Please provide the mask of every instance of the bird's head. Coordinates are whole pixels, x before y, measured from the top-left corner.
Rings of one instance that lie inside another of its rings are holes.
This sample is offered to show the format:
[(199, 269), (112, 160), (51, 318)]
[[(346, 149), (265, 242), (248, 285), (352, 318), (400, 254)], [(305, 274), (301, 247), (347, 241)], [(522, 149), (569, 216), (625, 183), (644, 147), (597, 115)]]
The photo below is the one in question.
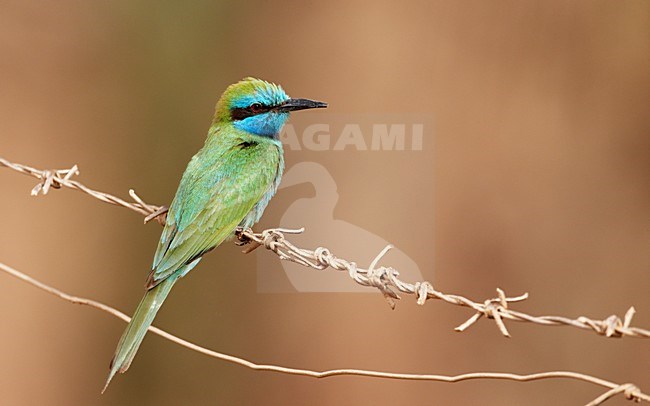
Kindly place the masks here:
[(262, 80), (249, 77), (229, 86), (225, 91), (217, 103), (214, 122), (230, 122), (238, 129), (261, 136), (272, 137), (277, 137), (288, 118), (291, 111), (315, 108), (322, 108), (327, 107), (327, 103), (304, 99), (291, 99), (280, 86)]

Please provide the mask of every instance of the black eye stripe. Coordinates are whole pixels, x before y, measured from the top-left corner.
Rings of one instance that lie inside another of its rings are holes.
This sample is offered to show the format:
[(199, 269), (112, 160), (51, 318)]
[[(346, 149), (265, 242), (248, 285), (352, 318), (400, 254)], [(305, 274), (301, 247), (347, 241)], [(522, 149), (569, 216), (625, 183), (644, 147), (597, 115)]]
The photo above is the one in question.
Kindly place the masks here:
[(257, 108), (253, 112), (253, 108), (250, 106), (243, 108), (239, 107), (231, 109), (231, 116), (232, 120), (242, 120), (249, 117), (265, 113), (271, 110), (274, 107), (261, 104), (257, 103), (255, 107)]

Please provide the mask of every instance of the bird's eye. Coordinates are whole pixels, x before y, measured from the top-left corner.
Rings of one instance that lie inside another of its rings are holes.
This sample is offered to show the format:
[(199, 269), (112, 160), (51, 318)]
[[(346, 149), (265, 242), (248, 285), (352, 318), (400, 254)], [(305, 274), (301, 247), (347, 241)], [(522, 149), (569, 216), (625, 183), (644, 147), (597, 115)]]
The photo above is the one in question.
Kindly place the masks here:
[(252, 103), (250, 107), (251, 112), (255, 113), (259, 113), (262, 109), (262, 105), (259, 103)]

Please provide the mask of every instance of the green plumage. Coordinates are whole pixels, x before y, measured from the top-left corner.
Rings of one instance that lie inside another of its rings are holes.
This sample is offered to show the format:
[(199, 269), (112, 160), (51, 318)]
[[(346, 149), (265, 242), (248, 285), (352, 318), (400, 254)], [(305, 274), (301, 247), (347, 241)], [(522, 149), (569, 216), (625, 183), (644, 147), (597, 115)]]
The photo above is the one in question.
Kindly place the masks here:
[(147, 287), (151, 288), (175, 272), (181, 266), (198, 257), (221, 243), (245, 217), (262, 198), (265, 193), (275, 193), (271, 189), (276, 178), (281, 175), (283, 164), (281, 144), (277, 141), (265, 139), (230, 128), (225, 131), (213, 127), (205, 145), (191, 160), (184, 174), (177, 192), (168, 212), (167, 223), (164, 229), (154, 258), (153, 269), (147, 282)]
[(145, 284), (146, 292), (131, 321), (121, 337), (111, 364), (104, 391), (117, 371), (125, 372), (129, 367), (153, 319), (175, 283), (197, 265), (203, 255), (230, 237), (237, 226), (251, 227), (260, 217), (279, 184), (284, 165), (282, 145), (278, 138), (280, 130), (287, 119), (290, 111), (307, 108), (326, 107), (324, 103), (289, 98), (280, 87), (257, 79), (248, 78), (229, 87), (218, 102), (213, 123), (204, 146), (189, 162), (168, 212), (167, 218), (154, 259), (152, 269)]

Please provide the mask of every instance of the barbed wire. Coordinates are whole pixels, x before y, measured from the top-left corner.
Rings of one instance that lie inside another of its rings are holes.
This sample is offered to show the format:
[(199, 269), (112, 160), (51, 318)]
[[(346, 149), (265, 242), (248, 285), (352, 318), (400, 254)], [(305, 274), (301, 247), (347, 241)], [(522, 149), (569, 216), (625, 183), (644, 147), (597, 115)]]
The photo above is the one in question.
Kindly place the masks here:
[[(528, 293), (515, 297), (508, 297), (503, 290), (497, 288), (497, 296), (479, 303), (459, 295), (443, 293), (435, 289), (432, 284), (426, 281), (411, 283), (400, 280), (398, 271), (390, 267), (378, 266), (379, 260), (393, 247), (389, 245), (380, 252), (367, 269), (358, 267), (356, 263), (335, 256), (329, 249), (320, 246), (312, 250), (297, 247), (285, 238), (285, 234), (296, 234), (304, 232), (304, 229), (273, 228), (256, 233), (249, 229), (236, 231), (240, 245), (250, 244), (243, 252), (248, 253), (261, 246), (275, 253), (280, 259), (297, 263), (317, 270), (332, 269), (345, 272), (358, 284), (379, 289), (393, 309), (400, 296), (396, 291), (416, 296), (417, 303), (423, 305), (428, 299), (438, 299), (450, 304), (470, 308), (476, 312), (466, 321), (454, 329), (463, 332), (483, 317), (493, 320), (501, 333), (506, 337), (511, 337), (504, 321), (528, 322), (546, 326), (572, 326), (580, 329), (589, 330), (606, 337), (627, 337), (650, 338), (650, 330), (630, 326), (635, 312), (634, 306), (629, 308), (622, 319), (615, 314), (600, 320), (581, 316), (575, 319), (561, 316), (535, 316), (508, 308), (510, 304), (528, 299)], [(83, 192), (104, 202), (130, 209), (145, 216), (144, 223), (155, 219), (164, 226), (167, 207), (147, 204), (130, 188), (129, 194), (133, 201), (129, 202), (107, 193), (94, 190), (70, 178), (79, 174), (77, 165), (65, 170), (40, 170), (22, 164), (12, 163), (0, 157), (0, 165), (16, 171), (39, 179), (40, 181), (31, 191), (31, 195), (46, 194), (52, 188), (66, 187)]]
[[(360, 285), (378, 288), (393, 308), (399, 296), (395, 291), (416, 295), (418, 304), (422, 305), (429, 299), (439, 299), (451, 304), (471, 308), (477, 312), (455, 330), (463, 331), (484, 316), (493, 319), (504, 336), (510, 336), (503, 320), (530, 322), (543, 325), (569, 325), (583, 329), (589, 329), (607, 337), (650, 337), (650, 331), (630, 326), (635, 310), (631, 307), (622, 320), (615, 315), (602, 320), (595, 320), (584, 317), (576, 319), (554, 316), (533, 316), (509, 309), (507, 304), (528, 299), (528, 294), (508, 298), (503, 290), (497, 289), (498, 297), (479, 303), (458, 295), (445, 294), (436, 290), (427, 282), (408, 283), (398, 279), (398, 271), (389, 267), (377, 267), (380, 260), (392, 247), (388, 246), (375, 258), (367, 269), (359, 268), (355, 263), (336, 257), (327, 248), (321, 247), (311, 250), (297, 247), (287, 240), (284, 235), (302, 233), (305, 229), (291, 229), (275, 228), (256, 233), (249, 229), (237, 229), (236, 234), (240, 245), (250, 244), (243, 252), (248, 253), (261, 246), (275, 253), (279, 258), (320, 270), (328, 268), (347, 272), (351, 278)], [(609, 389), (587, 405), (598, 405), (621, 393), (629, 400), (650, 402), (650, 397), (632, 383), (617, 384), (597, 377), (569, 371), (554, 371), (522, 375), (507, 373), (481, 372), (449, 376), (444, 375), (397, 373), (355, 369), (340, 369), (319, 371), (260, 364), (241, 358), (208, 349), (182, 339), (152, 325), (149, 330), (177, 344), (206, 355), (254, 369), (321, 378), (342, 375), (352, 375), (405, 380), (423, 380), (453, 382), (476, 379), (497, 379), (519, 381), (529, 381), (556, 378), (567, 378), (589, 382)], [(40, 170), (0, 158), (0, 165), (41, 180), (31, 191), (32, 195), (47, 194), (51, 188), (65, 187), (81, 191), (104, 202), (128, 208), (145, 216), (144, 223), (155, 219), (164, 226), (167, 207), (146, 204), (133, 190), (128, 190), (133, 202), (126, 201), (110, 194), (94, 190), (70, 178), (80, 173), (76, 165), (66, 170)], [(122, 312), (100, 302), (67, 294), (0, 262), (0, 270), (71, 303), (83, 304), (106, 312), (127, 322), (131, 319)]]
[[(450, 376), (446, 375), (399, 373), (358, 369), (337, 369), (321, 371), (264, 364), (259, 364), (246, 359), (214, 351), (185, 340), (152, 325), (150, 331), (166, 339), (196, 352), (255, 370), (276, 372), (286, 374), (322, 378), (345, 375), (350, 376), (362, 376), (400, 380), (415, 380), (436, 381), (452, 383), (468, 380), (485, 379), (509, 380), (522, 382), (558, 378), (579, 380), (607, 388), (608, 390), (587, 404), (587, 406), (596, 406), (621, 393), (628, 399), (636, 402), (645, 401), (650, 402), (650, 396), (642, 392), (639, 387), (631, 383), (619, 384), (585, 374), (569, 371), (554, 371), (528, 374), (524, 375), (508, 373), (488, 372), (477, 372)], [(0, 262), (0, 270), (12, 276), (68, 302), (76, 304), (86, 305), (110, 314), (126, 322), (130, 322), (130, 317), (109, 305), (90, 299), (71, 295), (35, 279), (26, 274)]]

